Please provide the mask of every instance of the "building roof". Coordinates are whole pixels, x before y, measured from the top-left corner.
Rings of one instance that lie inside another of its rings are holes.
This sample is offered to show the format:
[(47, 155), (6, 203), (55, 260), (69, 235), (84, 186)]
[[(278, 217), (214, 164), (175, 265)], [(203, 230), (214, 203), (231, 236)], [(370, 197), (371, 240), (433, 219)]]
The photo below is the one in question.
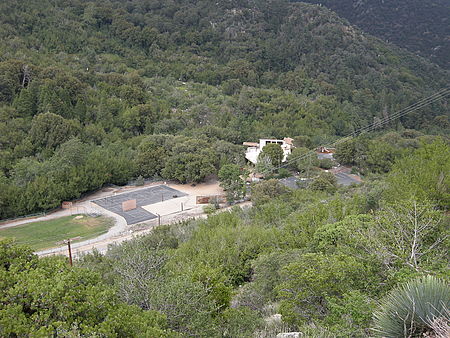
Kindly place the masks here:
[(294, 139), (292, 138), (287, 137), (283, 139), (284, 142), (290, 145), (294, 145), (293, 144)]

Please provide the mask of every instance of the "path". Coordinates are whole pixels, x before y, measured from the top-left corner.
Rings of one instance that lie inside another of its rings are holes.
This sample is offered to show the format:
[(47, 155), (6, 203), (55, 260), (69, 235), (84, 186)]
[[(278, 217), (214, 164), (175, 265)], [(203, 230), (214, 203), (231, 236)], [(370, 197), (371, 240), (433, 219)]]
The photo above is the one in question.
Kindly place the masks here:
[[(188, 195), (190, 203), (186, 206), (186, 210), (180, 211), (179, 203), (171, 200), (159, 203), (157, 207), (165, 210), (161, 223), (168, 224), (182, 220), (191, 218), (202, 217), (203, 213), (203, 205), (197, 205), (192, 202), (192, 197), (199, 195), (215, 195), (224, 193), (217, 181), (213, 180), (208, 182), (196, 185), (170, 184), (166, 184), (166, 182), (155, 182), (139, 188), (127, 186), (119, 188), (106, 188), (88, 196), (81, 200), (73, 202), (72, 210), (59, 210), (44, 216), (18, 220), (3, 223), (0, 228), (12, 227), (29, 223), (54, 219), (74, 214), (101, 214), (115, 219), (115, 225), (110, 228), (108, 232), (95, 238), (71, 244), (75, 255), (97, 249), (105, 252), (108, 245), (130, 239), (137, 235), (141, 235), (150, 232), (158, 223), (158, 219), (154, 219), (145, 223), (149, 227), (139, 231), (133, 231), (133, 225), (128, 225), (124, 218), (119, 215), (101, 207), (90, 201), (105, 197), (114, 196), (121, 193), (126, 192), (136, 191), (158, 185), (166, 185), (171, 188), (178, 190)], [(63, 246), (39, 251), (35, 253), (41, 256), (60, 254), (66, 254), (67, 246)]]

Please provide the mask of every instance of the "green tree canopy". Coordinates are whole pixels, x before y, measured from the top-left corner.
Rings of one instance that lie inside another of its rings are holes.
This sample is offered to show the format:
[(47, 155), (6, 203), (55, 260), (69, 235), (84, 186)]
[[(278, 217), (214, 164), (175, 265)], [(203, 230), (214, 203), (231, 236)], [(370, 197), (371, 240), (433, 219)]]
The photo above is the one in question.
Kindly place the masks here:
[(226, 165), (222, 166), (218, 173), (218, 176), (220, 181), (220, 185), (226, 192), (228, 201), (231, 202), (241, 199), (245, 194), (245, 181), (240, 176), (246, 174), (240, 170), (240, 169), (237, 165), (231, 164)]
[(263, 147), (261, 152), (259, 155), (260, 158), (268, 157), (270, 160), (273, 166), (278, 166), (280, 165), (284, 155), (283, 151), (280, 145), (279, 144), (271, 143), (272, 144), (267, 144)]
[(164, 316), (155, 311), (146, 311), (121, 303), (115, 295), (114, 290), (103, 283), (97, 273), (85, 269), (69, 267), (65, 259), (57, 258), (38, 259), (26, 248), (18, 246), (10, 241), (0, 241), (0, 273), (2, 281), (2, 287), (0, 291), (0, 335), (5, 336), (46, 336), (74, 334), (79, 335), (106, 335), (139, 337), (149, 335), (157, 337), (165, 336), (164, 329), (166, 324)]

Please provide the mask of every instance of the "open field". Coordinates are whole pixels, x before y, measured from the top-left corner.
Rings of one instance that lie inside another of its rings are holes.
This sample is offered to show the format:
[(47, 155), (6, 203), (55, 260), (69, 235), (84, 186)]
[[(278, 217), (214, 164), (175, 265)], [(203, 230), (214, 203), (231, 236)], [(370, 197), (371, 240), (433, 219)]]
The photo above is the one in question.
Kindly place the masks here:
[(29, 246), (34, 250), (38, 250), (58, 246), (57, 242), (61, 241), (65, 239), (80, 236), (80, 240), (84, 240), (96, 237), (107, 232), (114, 223), (113, 219), (102, 216), (96, 217), (84, 216), (67, 216), (52, 220), (46, 221), (35, 222), (9, 228), (0, 229), (0, 239), (5, 238), (15, 238), (19, 244), (25, 244)]

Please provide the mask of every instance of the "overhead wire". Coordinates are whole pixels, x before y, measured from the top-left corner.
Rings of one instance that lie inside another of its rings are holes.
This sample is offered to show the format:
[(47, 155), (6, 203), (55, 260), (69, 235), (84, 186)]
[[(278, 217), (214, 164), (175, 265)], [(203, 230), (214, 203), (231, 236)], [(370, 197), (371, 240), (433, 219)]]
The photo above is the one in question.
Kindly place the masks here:
[[(334, 147), (355, 137), (367, 132), (381, 127), (389, 123), (410, 113), (418, 110), (431, 104), (436, 102), (450, 94), (450, 88), (444, 88), (435, 93), (408, 106), (398, 111), (391, 115), (387, 116), (364, 127), (358, 129), (347, 135), (342, 137), (334, 142), (323, 145), (324, 148)], [(292, 163), (306, 158), (316, 153), (313, 149), (310, 151), (297, 157), (290, 159), (282, 165), (275, 167), (271, 170), (272, 172), (279, 169), (287, 166)]]

